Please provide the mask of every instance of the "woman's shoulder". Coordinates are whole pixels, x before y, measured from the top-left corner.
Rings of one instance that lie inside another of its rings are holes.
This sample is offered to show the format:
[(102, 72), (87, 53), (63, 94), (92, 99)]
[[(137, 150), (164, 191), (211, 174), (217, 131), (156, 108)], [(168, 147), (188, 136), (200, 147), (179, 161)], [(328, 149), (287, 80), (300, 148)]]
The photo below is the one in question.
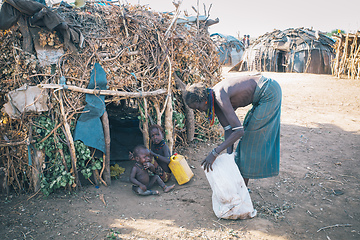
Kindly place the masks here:
[(225, 79), (217, 84), (213, 87), (213, 90), (216, 96), (219, 97), (222, 95), (232, 95), (232, 93), (249, 89), (250, 88), (254, 88), (261, 77), (261, 75), (251, 76), (245, 75), (247, 76), (242, 76), (234, 77), (227, 79)]

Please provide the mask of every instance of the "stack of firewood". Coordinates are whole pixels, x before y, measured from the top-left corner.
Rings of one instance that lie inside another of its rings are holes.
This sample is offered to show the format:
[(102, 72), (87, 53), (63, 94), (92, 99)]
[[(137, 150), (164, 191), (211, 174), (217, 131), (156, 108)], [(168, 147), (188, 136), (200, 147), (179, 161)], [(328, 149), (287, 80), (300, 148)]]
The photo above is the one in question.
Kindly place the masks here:
[(341, 34), (332, 36), (338, 39), (334, 47), (336, 51), (336, 57), (333, 63), (333, 75), (339, 77), (342, 75), (347, 75), (348, 78), (353, 79), (359, 79), (360, 71), (360, 32), (353, 34), (347, 33), (346, 35), (339, 33)]

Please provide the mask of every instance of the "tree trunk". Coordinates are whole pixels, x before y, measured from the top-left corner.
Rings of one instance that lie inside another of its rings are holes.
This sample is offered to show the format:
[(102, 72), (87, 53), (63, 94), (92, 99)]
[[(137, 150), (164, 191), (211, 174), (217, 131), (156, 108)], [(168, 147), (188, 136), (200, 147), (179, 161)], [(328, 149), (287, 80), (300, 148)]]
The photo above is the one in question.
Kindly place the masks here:
[(173, 135), (173, 114), (172, 101), (172, 97), (170, 96), (169, 95), (166, 107), (165, 116), (165, 125), (166, 137), (170, 152), (172, 154), (174, 144)]
[(176, 88), (181, 90), (182, 94), (183, 104), (185, 112), (186, 120), (186, 121), (187, 141), (189, 142), (193, 141), (195, 133), (195, 124), (194, 113), (192, 109), (188, 107), (186, 103), (185, 104), (184, 93), (185, 89), (186, 91), (186, 86), (177, 75), (175, 72), (173, 75), (175, 80)]
[(104, 155), (106, 157), (102, 160), (105, 161), (105, 168), (103, 173), (104, 177), (104, 180), (108, 186), (111, 185), (110, 165), (110, 132), (108, 115), (106, 109), (105, 111), (101, 118), (103, 126), (105, 142), (106, 152)]
[(32, 165), (33, 163), (32, 172), (32, 179), (34, 192), (37, 192), (40, 188), (40, 174), (42, 170), (42, 166), (44, 162), (45, 158), (45, 154), (44, 151), (34, 149), (33, 160)]

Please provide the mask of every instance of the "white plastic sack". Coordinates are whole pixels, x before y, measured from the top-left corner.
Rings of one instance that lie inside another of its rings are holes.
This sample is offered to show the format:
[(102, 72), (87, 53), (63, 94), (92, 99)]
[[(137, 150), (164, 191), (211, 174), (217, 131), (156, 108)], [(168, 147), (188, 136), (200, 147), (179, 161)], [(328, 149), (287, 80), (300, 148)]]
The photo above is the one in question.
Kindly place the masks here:
[(248, 190), (237, 166), (234, 159), (234, 154), (221, 154), (214, 162), (212, 166), (213, 170), (205, 173), (213, 192), (212, 197), (212, 204), (215, 215), (219, 218), (228, 219), (246, 219), (256, 217), (256, 211), (253, 206)]

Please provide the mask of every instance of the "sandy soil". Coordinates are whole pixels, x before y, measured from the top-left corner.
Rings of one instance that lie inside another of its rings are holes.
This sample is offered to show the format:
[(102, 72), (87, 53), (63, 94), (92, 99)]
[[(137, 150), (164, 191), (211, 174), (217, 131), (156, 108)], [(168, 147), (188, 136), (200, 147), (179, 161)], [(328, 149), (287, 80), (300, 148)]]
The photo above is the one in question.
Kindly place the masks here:
[[(255, 218), (248, 220), (218, 220), (213, 212), (211, 202), (211, 190), (200, 164), (208, 152), (214, 147), (213, 143), (207, 143), (187, 146), (181, 153), (187, 156), (188, 163), (194, 167), (195, 177), (188, 183), (181, 186), (177, 185), (175, 190), (169, 193), (163, 193), (159, 196), (140, 197), (133, 194), (128, 179), (131, 162), (122, 162), (121, 165), (126, 168), (126, 173), (109, 187), (96, 188), (90, 184), (75, 194), (57, 193), (45, 199), (40, 195), (0, 196), (0, 239), (333, 239), (360, 239), (360, 200), (359, 195), (360, 181), (360, 96), (360, 80), (337, 79), (329, 75), (264, 73), (264, 75), (277, 80), (281, 85), (283, 93), (281, 140), (281, 159), (280, 176), (258, 180), (250, 180), (251, 197), (258, 214)], [(243, 119), (246, 109), (238, 111), (239, 118)], [(106, 204), (101, 200), (102, 196)]]

